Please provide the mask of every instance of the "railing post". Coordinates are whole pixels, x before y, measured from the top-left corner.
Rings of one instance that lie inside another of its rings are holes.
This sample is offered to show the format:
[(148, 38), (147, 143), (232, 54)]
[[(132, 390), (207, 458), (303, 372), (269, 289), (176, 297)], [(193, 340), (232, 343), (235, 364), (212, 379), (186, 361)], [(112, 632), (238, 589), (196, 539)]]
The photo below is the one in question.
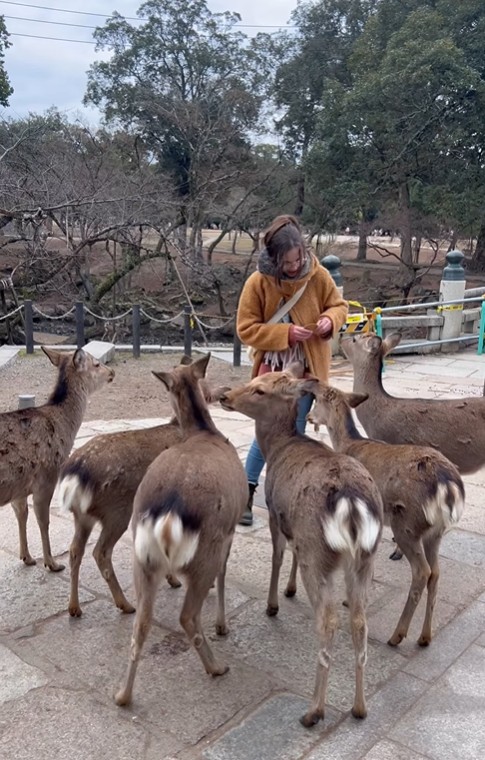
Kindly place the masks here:
[(26, 351), (27, 354), (33, 354), (34, 350), (33, 329), (33, 318), (32, 301), (27, 299), (24, 303), (25, 315), (24, 314), (25, 324), (25, 329)]
[(484, 345), (485, 327), (485, 294), (482, 300), (480, 321), (479, 332), (478, 348), (477, 352), (479, 355), (483, 354)]
[(184, 305), (184, 352), (186, 356), (191, 357), (192, 355), (192, 311), (190, 305)]
[(84, 306), (83, 302), (76, 302), (75, 305), (76, 336), (77, 349), (81, 348), (85, 345), (84, 322)]
[(22, 394), (18, 396), (18, 409), (24, 409), (32, 407), (35, 407), (35, 395), (31, 394)]
[[(343, 280), (340, 267), (341, 267), (341, 259), (337, 256), (332, 254), (324, 257), (320, 260), (321, 265), (327, 270), (333, 279), (337, 288), (343, 297)], [(336, 355), (340, 352), (339, 341), (339, 333), (333, 336), (331, 340), (332, 352), (332, 356)]]
[(233, 367), (241, 367), (241, 342), (237, 334), (236, 329), (234, 333), (233, 352)]
[(140, 358), (140, 305), (134, 304), (132, 308), (132, 323), (133, 345), (133, 358)]
[[(455, 250), (447, 253), (446, 257), (447, 263), (443, 270), (442, 279), (440, 285), (440, 300), (444, 301), (459, 300), (464, 298), (466, 282), (465, 281), (465, 271), (462, 265), (464, 255), (460, 250)], [(461, 331), (463, 307), (463, 303), (459, 304), (452, 304), (437, 308), (443, 314), (443, 323), (440, 336), (441, 341), (460, 337)], [(441, 352), (448, 352), (457, 351), (459, 347), (459, 341), (449, 343), (443, 343), (441, 346)]]

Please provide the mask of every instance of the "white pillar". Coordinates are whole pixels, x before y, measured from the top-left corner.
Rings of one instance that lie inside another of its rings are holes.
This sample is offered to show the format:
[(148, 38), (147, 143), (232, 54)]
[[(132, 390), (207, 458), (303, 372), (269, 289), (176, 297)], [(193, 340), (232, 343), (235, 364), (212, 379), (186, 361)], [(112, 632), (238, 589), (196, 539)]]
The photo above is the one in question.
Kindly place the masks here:
[[(450, 252), (446, 255), (447, 265), (444, 269), (442, 279), (440, 285), (439, 300), (444, 302), (463, 299), (466, 285), (465, 274), (462, 264), (464, 256), (462, 252), (456, 250)], [(440, 339), (443, 340), (457, 338), (461, 335), (462, 323), (463, 303), (459, 304), (445, 305), (440, 309), (444, 319), (441, 331)], [(441, 348), (442, 352), (449, 352), (458, 351), (460, 345), (460, 341), (454, 341), (450, 343), (442, 343)]]

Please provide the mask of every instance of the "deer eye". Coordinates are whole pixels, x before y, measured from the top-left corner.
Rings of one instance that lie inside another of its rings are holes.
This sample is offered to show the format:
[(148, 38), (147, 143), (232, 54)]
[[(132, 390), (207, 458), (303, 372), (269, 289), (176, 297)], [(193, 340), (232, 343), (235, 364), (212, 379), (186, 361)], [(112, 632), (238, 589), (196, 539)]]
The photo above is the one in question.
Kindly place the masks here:
[(265, 395), (265, 394), (264, 390), (260, 389), (255, 389), (255, 393), (258, 395)]

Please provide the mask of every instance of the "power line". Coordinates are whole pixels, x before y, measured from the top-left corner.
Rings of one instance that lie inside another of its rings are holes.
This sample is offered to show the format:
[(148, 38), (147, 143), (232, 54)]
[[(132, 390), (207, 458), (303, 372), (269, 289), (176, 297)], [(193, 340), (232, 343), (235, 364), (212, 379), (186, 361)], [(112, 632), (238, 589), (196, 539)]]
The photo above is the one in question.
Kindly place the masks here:
[(94, 45), (97, 44), (93, 41), (88, 40), (70, 39), (53, 37), (36, 35), (21, 33), (16, 33), (10, 32), (8, 36), (14, 36), (31, 38), (48, 40), (55, 41), (61, 41), (66, 42), (88, 44)]
[(23, 17), (12, 16), (8, 15), (2, 16), (6, 19), (10, 19), (38, 23), (67, 26), (88, 29), (96, 29), (96, 26), (91, 26), (66, 22), (51, 21), (42, 19), (34, 19)]
[[(30, 4), (18, 2), (14, 2), (11, 0), (0, 0), (0, 4), (6, 4), (16, 6), (46, 10), (62, 13), (67, 13), (88, 16), (94, 16), (104, 18), (111, 18), (111, 15), (105, 14), (86, 12), (53, 7)], [(237, 23), (233, 25), (239, 28), (270, 28), (274, 29), (287, 28), (297, 28), (293, 25), (283, 24), (277, 24), (273, 25), (269, 24), (251, 24)], [(148, 21), (148, 18), (122, 16), (126, 21)], [(45, 22), (48, 23), (62, 23), (60, 22)]]

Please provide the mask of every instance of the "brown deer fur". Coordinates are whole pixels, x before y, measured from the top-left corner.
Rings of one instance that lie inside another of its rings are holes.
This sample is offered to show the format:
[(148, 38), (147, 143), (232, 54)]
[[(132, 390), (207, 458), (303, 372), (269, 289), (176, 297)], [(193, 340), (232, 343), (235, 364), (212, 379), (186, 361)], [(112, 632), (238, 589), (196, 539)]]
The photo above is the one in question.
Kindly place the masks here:
[(328, 428), (333, 448), (359, 460), (371, 474), (379, 489), (383, 500), (385, 523), (391, 526), (395, 539), (411, 565), (412, 579), (406, 604), (395, 629), (388, 643), (393, 646), (399, 644), (407, 635), (410, 623), (425, 587), (427, 585), (427, 602), (425, 620), (418, 642), (419, 646), (428, 646), (432, 637), (432, 617), (436, 599), (439, 571), (439, 549), (443, 533), (459, 520), (463, 509), (464, 487), (457, 468), (439, 452), (429, 447), (409, 445), (393, 445), (363, 438), (355, 427), (351, 410), (366, 400), (367, 396), (360, 394), (347, 394), (314, 381), (308, 381), (307, 388), (315, 395), (316, 401), (307, 419), (315, 425), (325, 424)]
[(462, 475), (475, 472), (485, 464), (485, 400), (483, 396), (452, 399), (429, 399), (393, 397), (384, 390), (382, 382), (383, 357), (399, 343), (400, 335), (394, 332), (383, 340), (376, 335), (363, 335), (341, 340), (342, 351), (352, 364), (354, 376), (353, 392), (368, 394), (368, 399), (357, 408), (357, 416), (369, 437), (395, 444), (412, 444), (430, 446), (442, 452), (444, 456), (457, 466)]
[(265, 494), (269, 512), (273, 551), (272, 571), (267, 608), (268, 616), (278, 613), (278, 580), (286, 542), (290, 542), (294, 557), (292, 573), (286, 593), (291, 596), (295, 593), (295, 570), (298, 563), (305, 588), (315, 612), (320, 645), (314, 696), (309, 710), (300, 720), (307, 728), (324, 717), (324, 707), (333, 638), (338, 626), (337, 608), (333, 596), (333, 575), (339, 566), (344, 566), (350, 610), (351, 625), (356, 661), (356, 684), (353, 715), (362, 719), (367, 713), (363, 686), (367, 647), (366, 598), (372, 574), (373, 559), (381, 533), (382, 523), (382, 503), (378, 489), (363, 466), (353, 458), (336, 453), (323, 444), (296, 432), (296, 396), (301, 395), (304, 381), (296, 379), (290, 371), (267, 374), (254, 379), (245, 386), (226, 392), (220, 400), (224, 408), (240, 412), (256, 420), (256, 435), (267, 466)]
[(81, 349), (74, 352), (63, 352), (43, 347), (45, 353), (58, 370), (57, 385), (45, 405), (0, 414), (0, 505), (11, 502), (18, 520), (20, 545), (20, 558), (28, 565), (36, 564), (28, 549), (26, 526), (28, 514), (27, 497), (33, 494), (33, 504), (42, 539), (44, 565), (53, 571), (63, 570), (64, 566), (56, 562), (52, 556), (49, 537), (49, 508), (61, 466), (69, 454), (85, 412), (89, 395), (105, 383), (113, 380), (114, 372)]
[(160, 454), (148, 468), (135, 494), (133, 514), (134, 554), (134, 576), (137, 608), (134, 625), (128, 669), (124, 684), (115, 697), (117, 705), (127, 705), (131, 700), (134, 680), (142, 647), (150, 627), (155, 594), (162, 575), (179, 571), (185, 577), (187, 588), (180, 619), (181, 624), (200, 657), (207, 673), (215, 676), (224, 674), (229, 667), (216, 661), (201, 627), (201, 608), (212, 584), (217, 576), (218, 607), (216, 621), (216, 633), (227, 633), (224, 608), (225, 569), (236, 525), (248, 500), (247, 480), (236, 449), (216, 428), (211, 418), (198, 381), (204, 376), (209, 355), (188, 366), (179, 366), (170, 372), (156, 373), (169, 390), (172, 403), (184, 436), (183, 440)]
[[(71, 616), (78, 617), (82, 614), (78, 595), (79, 573), (87, 541), (96, 522), (100, 522), (102, 531), (92, 552), (101, 574), (108, 584), (116, 606), (126, 613), (134, 613), (134, 608), (127, 600), (120, 586), (112, 564), (112, 554), (115, 545), (127, 529), (132, 513), (134, 496), (149, 464), (164, 450), (181, 441), (183, 437), (178, 421), (175, 417), (168, 423), (148, 428), (104, 434), (97, 436), (75, 451), (64, 465), (60, 473), (59, 498), (61, 510), (73, 512), (75, 531), (70, 548), (70, 572), (71, 590), (68, 610)], [(214, 400), (207, 385), (203, 384), (203, 392), (207, 402)], [(181, 586), (176, 577), (169, 575), (168, 580), (173, 587)]]

